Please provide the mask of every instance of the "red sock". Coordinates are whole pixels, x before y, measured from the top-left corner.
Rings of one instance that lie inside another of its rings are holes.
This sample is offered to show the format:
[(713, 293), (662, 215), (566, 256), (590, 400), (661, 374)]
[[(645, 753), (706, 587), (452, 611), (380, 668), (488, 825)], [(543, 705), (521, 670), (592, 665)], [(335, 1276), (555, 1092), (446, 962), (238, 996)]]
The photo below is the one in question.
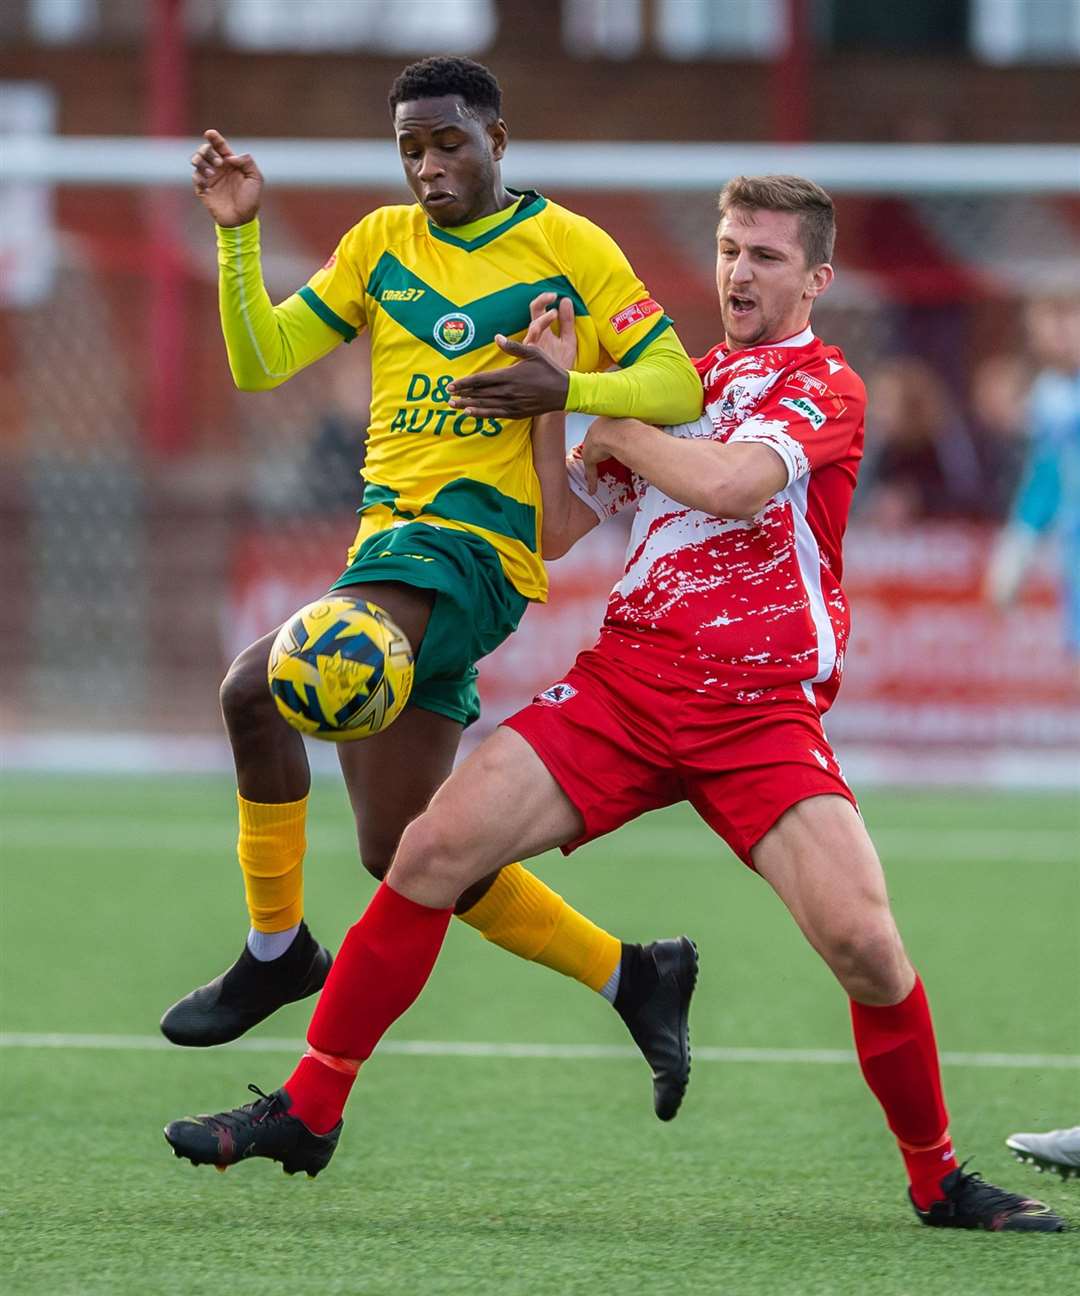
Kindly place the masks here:
[(358, 1065), (341, 1067), (328, 1064), (326, 1060), (309, 1053), (303, 1055), (293, 1073), (283, 1086), (292, 1100), (290, 1114), (296, 1116), (316, 1134), (325, 1134), (338, 1123), (359, 1069)]
[[(316, 1052), (357, 1065), (369, 1056), (386, 1030), (416, 999), (426, 983), (441, 948), (453, 910), (427, 908), (399, 894), (384, 882), (380, 885), (363, 916), (349, 929), (322, 991), (308, 1031), (308, 1042)], [(356, 1073), (348, 1066), (342, 1071), (309, 1055), (303, 1059), (284, 1086), (292, 1101), (291, 1112), (317, 1133), (323, 1133), (338, 1122)]]
[(921, 980), (917, 977), (912, 991), (899, 1005), (877, 1006), (851, 1002), (854, 1037), (860, 1065), (867, 1083), (883, 1107), (889, 1127), (897, 1138), (916, 1204), (923, 1210), (941, 1197), (940, 1180), (958, 1166), (948, 1133), (948, 1116), (943, 1097), (937, 1051), (929, 1007)]

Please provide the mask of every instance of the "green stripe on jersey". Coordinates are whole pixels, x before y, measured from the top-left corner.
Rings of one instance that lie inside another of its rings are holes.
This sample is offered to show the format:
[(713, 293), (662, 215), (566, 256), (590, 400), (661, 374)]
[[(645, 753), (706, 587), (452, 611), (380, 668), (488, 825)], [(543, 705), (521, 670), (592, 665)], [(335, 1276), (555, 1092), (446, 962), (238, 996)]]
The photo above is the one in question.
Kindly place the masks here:
[(375, 482), (367, 482), (364, 488), (361, 506), (357, 511), (361, 513), (372, 507), (383, 506), (389, 507), (398, 516), (412, 516), (397, 509), (396, 503), (399, 493), (396, 489)]
[(504, 494), (491, 485), (464, 477), (453, 480), (440, 489), (430, 504), (424, 507), (423, 513), (469, 524), (521, 542), (533, 553), (537, 552), (536, 511), (534, 507)]
[(347, 343), (355, 339), (358, 335), (358, 331), (339, 316), (306, 284), (298, 290), (298, 295), (322, 321), (340, 333)]
[[(536, 511), (534, 507), (506, 495), (493, 486), (470, 478), (462, 477), (451, 481), (441, 488), (430, 503), (420, 507), (417, 512), (479, 527), (525, 544), (531, 552), (536, 552)], [(412, 520), (417, 514), (399, 509), (396, 502), (400, 494), (396, 489), (369, 481), (365, 486), (360, 513), (374, 507), (383, 506), (390, 508), (395, 517)]]
[(413, 336), (448, 359), (492, 346), (497, 332), (509, 336), (527, 329), (530, 322), (529, 304), (539, 293), (552, 292), (571, 300), (576, 315), (586, 316), (589, 309), (568, 279), (561, 275), (529, 283), (515, 284), (469, 302), (454, 303), (432, 288), (387, 251), (379, 258), (368, 280), (366, 291), (380, 308)]

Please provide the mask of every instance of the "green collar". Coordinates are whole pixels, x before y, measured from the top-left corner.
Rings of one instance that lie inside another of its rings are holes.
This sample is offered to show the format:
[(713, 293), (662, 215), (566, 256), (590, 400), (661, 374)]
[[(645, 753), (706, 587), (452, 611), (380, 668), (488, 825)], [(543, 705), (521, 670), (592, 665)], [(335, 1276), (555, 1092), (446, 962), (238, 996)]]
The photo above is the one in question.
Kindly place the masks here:
[[(429, 219), (428, 224), (429, 232), (436, 239), (469, 252), (479, 250), (520, 222), (537, 214), (547, 205), (547, 200), (534, 190), (518, 191), (508, 188), (508, 192), (517, 196), (519, 200), (515, 206), (493, 215), (506, 217), (472, 238), (461, 237), (450, 230), (437, 225)], [(480, 221), (456, 228), (469, 229), (483, 224), (491, 218), (481, 218)]]

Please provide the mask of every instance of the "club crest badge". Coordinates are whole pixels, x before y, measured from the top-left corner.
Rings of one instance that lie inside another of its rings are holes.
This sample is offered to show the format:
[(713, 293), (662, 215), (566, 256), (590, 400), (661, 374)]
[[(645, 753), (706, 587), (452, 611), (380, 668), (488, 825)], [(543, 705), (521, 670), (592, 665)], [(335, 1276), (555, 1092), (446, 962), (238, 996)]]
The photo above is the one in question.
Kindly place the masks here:
[(558, 705), (567, 701), (578, 693), (574, 686), (561, 682), (551, 686), (537, 695), (535, 701), (541, 703), (545, 703), (549, 705)]
[(459, 351), (470, 345), (475, 336), (476, 328), (472, 319), (460, 310), (443, 315), (435, 324), (433, 334), (435, 341), (447, 351)]

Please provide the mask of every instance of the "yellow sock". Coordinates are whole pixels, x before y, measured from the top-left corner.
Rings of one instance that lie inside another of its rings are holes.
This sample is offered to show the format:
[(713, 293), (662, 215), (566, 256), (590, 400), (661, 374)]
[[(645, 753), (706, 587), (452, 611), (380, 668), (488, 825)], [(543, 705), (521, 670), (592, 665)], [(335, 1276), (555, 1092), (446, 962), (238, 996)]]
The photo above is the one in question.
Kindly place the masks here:
[(491, 888), (474, 906), (458, 917), (476, 929), (488, 940), (525, 959), (543, 964), (598, 991), (602, 990), (621, 959), (621, 942), (567, 905), (565, 900), (517, 862), (502, 869)]
[(305, 832), (307, 797), (291, 803), (265, 804), (248, 801), (238, 793), (239, 823), (238, 856), (244, 879), (246, 899), (252, 926), (263, 933), (283, 931), (299, 923), (303, 916), (303, 876), (302, 863), (306, 845)]

